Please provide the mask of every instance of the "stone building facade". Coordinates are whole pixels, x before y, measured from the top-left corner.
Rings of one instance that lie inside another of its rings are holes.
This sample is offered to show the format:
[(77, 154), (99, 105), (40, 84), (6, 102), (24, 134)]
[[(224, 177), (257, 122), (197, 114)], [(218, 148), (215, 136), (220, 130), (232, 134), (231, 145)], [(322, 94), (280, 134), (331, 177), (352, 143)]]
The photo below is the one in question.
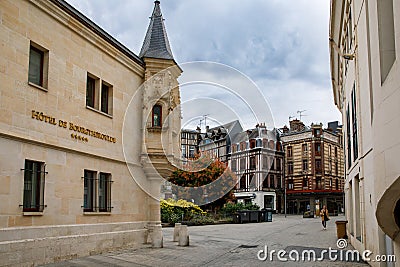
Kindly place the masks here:
[(231, 146), (231, 152), (229, 158), (229, 166), (238, 178), (238, 183), (235, 189), (234, 194), (239, 202), (250, 203), (256, 204), (261, 208), (269, 209), (279, 213), (283, 212), (284, 202), (284, 186), (283, 173), (284, 153), (276, 130), (268, 130), (264, 124), (259, 124), (254, 128), (237, 134), (233, 139)]
[(334, 102), (342, 114), (344, 126), (345, 177), (346, 215), (348, 222), (347, 229), (350, 242), (358, 251), (369, 250), (375, 255), (395, 255), (398, 263), (372, 261), (368, 262), (373, 266), (399, 266), (400, 252), (400, 165), (398, 159), (400, 152), (400, 141), (398, 137), (400, 126), (400, 89), (399, 85), (400, 71), (398, 58), (400, 53), (400, 6), (398, 1), (392, 0), (384, 1), (340, 0), (331, 2), (330, 31), (330, 63)]
[(310, 127), (306, 127), (300, 120), (292, 120), (290, 123), (290, 128), (284, 127), (281, 137), (285, 154), (285, 177), (287, 200), (287, 212), (290, 214), (303, 214), (306, 210), (314, 211), (318, 216), (320, 208), (324, 205), (327, 205), (328, 211), (332, 214), (336, 214), (343, 211), (344, 194), (343, 193), (344, 179), (343, 175), (344, 171), (343, 160), (342, 137), (340, 129), (324, 129), (321, 124), (315, 124)]
[(2, 83), (0, 90), (0, 201), (0, 260), (1, 264), (26, 265), (35, 265), (97, 253), (113, 248), (128, 246), (136, 247), (161, 237), (154, 235), (154, 226), (160, 224), (159, 195), (161, 181), (174, 169), (169, 162), (179, 154), (180, 132), (179, 88), (177, 79), (182, 71), (173, 58), (166, 34), (159, 1), (155, 1), (154, 9), (140, 55), (136, 55), (63, 0), (36, 1), (4, 0), (0, 2), (0, 79)]

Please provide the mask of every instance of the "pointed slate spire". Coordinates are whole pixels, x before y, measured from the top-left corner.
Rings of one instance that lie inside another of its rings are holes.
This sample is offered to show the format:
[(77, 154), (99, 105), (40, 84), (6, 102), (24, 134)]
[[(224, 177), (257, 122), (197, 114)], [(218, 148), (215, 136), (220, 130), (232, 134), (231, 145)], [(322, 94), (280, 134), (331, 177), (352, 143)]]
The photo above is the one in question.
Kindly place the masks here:
[(142, 48), (139, 55), (140, 58), (146, 57), (164, 59), (169, 59), (174, 60), (168, 39), (160, 7), (160, 1), (157, 0), (153, 3), (155, 4), (150, 23), (144, 40)]

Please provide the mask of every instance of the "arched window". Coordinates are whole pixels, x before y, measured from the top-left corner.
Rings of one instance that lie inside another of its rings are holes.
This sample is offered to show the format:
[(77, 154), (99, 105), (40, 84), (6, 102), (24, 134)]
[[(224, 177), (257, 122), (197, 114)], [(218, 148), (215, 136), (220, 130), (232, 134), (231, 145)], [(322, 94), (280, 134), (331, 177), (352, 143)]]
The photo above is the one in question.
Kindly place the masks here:
[(152, 126), (155, 127), (161, 127), (162, 115), (162, 108), (159, 104), (153, 106), (152, 115)]

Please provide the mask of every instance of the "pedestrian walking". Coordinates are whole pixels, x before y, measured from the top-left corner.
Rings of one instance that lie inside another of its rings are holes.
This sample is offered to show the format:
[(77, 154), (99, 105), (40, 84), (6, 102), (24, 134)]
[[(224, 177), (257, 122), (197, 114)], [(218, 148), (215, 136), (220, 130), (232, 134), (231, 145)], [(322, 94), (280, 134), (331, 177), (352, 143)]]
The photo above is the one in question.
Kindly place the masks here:
[(328, 211), (325, 205), (324, 205), (322, 210), (320, 211), (320, 215), (322, 220), (323, 230), (326, 230), (326, 222), (330, 220), (329, 218)]

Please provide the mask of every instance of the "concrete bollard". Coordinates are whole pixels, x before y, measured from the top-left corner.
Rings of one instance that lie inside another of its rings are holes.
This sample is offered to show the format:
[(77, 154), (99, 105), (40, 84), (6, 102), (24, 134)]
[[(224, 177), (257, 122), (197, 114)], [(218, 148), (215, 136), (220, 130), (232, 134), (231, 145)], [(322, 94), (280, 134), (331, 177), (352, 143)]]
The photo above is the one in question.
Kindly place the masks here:
[(155, 248), (162, 248), (163, 246), (163, 239), (162, 226), (160, 225), (155, 225), (152, 232), (152, 247)]
[(182, 225), (180, 226), (179, 235), (179, 241), (178, 245), (181, 246), (189, 246), (189, 237), (188, 232), (187, 225)]
[(181, 223), (175, 223), (175, 226), (173, 236), (173, 242), (178, 242), (179, 240), (179, 233), (181, 225)]

